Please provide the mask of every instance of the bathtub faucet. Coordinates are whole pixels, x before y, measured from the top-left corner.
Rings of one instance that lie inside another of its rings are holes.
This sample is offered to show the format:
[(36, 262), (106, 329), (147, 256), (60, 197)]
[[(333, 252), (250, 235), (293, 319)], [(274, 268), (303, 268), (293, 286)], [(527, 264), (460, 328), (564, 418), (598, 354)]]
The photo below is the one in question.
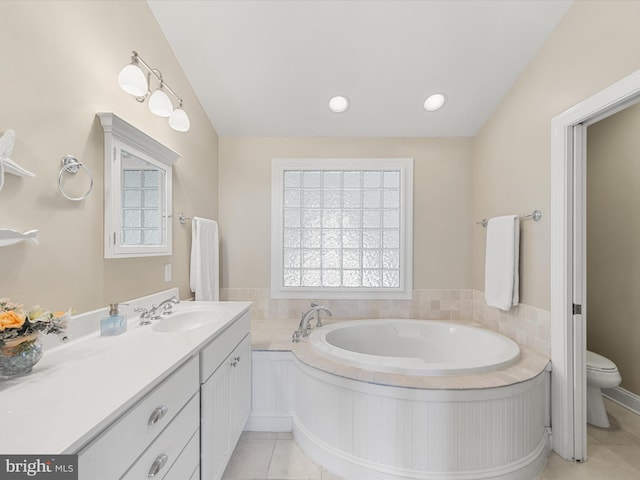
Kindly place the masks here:
[(325, 312), (328, 316), (332, 316), (331, 311), (326, 307), (311, 302), (311, 308), (307, 312), (303, 313), (299, 326), (298, 330), (295, 331), (292, 337), (292, 342), (299, 342), (301, 337), (305, 337), (309, 335), (309, 322), (315, 313), (317, 313), (317, 318), (316, 327), (321, 327), (322, 325), (320, 316), (320, 312)]

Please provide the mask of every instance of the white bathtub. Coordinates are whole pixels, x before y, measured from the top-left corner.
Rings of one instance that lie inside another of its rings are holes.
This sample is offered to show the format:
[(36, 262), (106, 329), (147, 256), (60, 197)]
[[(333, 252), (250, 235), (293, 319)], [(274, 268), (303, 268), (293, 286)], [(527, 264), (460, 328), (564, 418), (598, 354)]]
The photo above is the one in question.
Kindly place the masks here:
[(340, 322), (314, 330), (310, 337), (311, 344), (317, 351), (337, 361), (372, 370), (409, 375), (454, 375), (482, 373), (507, 367), (517, 362), (520, 356), (520, 348), (514, 341), (493, 331), (451, 322), (437, 321), (388, 319), (390, 320), (359, 320)]

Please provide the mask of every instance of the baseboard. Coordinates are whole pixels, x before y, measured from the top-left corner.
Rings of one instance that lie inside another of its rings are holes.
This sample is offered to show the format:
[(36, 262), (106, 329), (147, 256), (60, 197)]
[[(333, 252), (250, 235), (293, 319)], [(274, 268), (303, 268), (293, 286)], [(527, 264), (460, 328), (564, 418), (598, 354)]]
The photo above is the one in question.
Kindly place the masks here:
[(249, 417), (244, 430), (246, 431), (267, 432), (291, 432), (293, 424), (292, 414), (270, 415), (261, 415), (252, 413)]
[(619, 386), (611, 389), (603, 389), (602, 391), (604, 396), (617, 403), (638, 415), (640, 415), (640, 396), (637, 395)]

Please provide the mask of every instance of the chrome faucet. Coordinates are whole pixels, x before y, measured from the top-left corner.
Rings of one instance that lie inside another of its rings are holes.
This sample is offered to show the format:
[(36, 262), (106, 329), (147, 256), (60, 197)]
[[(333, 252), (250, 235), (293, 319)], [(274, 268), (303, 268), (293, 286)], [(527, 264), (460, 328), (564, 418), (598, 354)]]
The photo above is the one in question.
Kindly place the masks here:
[(292, 337), (292, 342), (300, 342), (301, 337), (305, 337), (309, 335), (309, 322), (315, 313), (317, 313), (317, 318), (316, 327), (321, 327), (322, 325), (320, 316), (320, 312), (325, 312), (328, 316), (332, 316), (331, 311), (326, 307), (311, 302), (311, 308), (306, 312), (302, 314), (301, 320), (298, 329), (294, 333)]
[(139, 321), (140, 319), (139, 325), (146, 325), (151, 323), (151, 320), (156, 320), (160, 319), (160, 313), (157, 311), (162, 310), (161, 314), (165, 315), (172, 314), (174, 306), (180, 303), (180, 300), (175, 296), (170, 298), (163, 301), (158, 305), (154, 305), (149, 309), (142, 307), (138, 307), (133, 310), (136, 312), (140, 312)]

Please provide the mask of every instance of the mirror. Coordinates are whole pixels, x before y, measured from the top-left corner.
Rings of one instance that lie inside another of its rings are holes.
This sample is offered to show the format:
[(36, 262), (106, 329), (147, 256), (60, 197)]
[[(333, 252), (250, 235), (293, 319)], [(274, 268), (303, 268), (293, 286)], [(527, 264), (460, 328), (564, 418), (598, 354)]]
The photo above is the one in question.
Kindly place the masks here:
[(171, 255), (171, 218), (172, 166), (181, 155), (174, 152), (112, 113), (98, 113), (104, 132), (105, 199), (104, 252), (105, 258), (116, 258), (150, 256)]

